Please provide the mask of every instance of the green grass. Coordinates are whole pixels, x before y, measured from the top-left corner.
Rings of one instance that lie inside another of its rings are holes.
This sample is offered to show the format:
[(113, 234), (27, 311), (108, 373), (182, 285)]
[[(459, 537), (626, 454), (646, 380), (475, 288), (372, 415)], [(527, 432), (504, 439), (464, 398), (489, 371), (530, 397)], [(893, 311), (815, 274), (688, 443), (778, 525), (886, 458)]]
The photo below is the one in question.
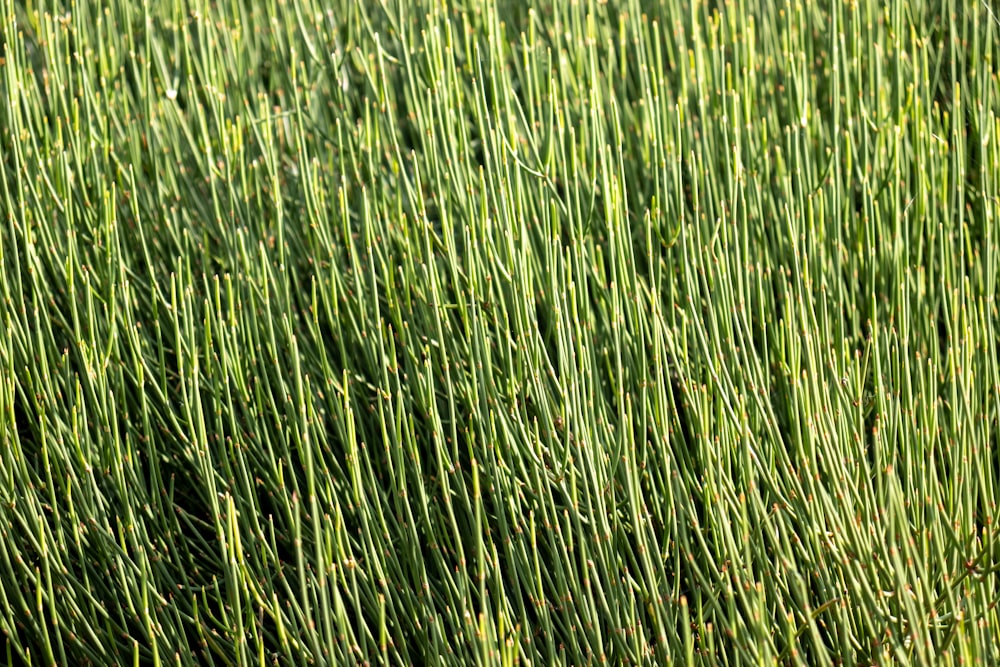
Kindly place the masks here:
[(1000, 168), (1000, 26), (991, 4), (974, 1), (579, 0), (531, 4), (516, 0), (258, 0), (130, 2), (4, 0), (0, 14), (0, 299), (0, 661), (15, 665), (584, 664), (825, 665), (998, 664), (1000, 652), (998, 267)]

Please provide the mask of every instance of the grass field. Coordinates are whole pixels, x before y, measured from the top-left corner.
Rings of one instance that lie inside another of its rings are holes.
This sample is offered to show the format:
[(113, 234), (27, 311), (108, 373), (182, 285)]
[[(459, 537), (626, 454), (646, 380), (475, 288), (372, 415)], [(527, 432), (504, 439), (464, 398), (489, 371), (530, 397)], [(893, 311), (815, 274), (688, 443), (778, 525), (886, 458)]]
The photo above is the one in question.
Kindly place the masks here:
[(996, 665), (1000, 660), (1000, 451), (1000, 315), (998, 311), (1000, 156), (1000, 25), (991, 0), (660, 0), (215, 0), (3, 0), (0, 12), (0, 300), (0, 662), (10, 665), (587, 665)]

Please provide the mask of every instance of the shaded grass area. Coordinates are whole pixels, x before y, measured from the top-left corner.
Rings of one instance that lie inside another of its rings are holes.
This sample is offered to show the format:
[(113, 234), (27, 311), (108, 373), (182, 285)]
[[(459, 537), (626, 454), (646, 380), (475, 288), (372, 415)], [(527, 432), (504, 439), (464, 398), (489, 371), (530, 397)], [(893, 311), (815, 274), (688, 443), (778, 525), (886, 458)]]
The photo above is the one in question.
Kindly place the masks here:
[(996, 663), (997, 339), (996, 335), (998, 23), (989, 5), (971, 2), (551, 2), (528, 8), (522, 2), (190, 2), (4, 4), (0, 56), (0, 168), (5, 224), (0, 251), (0, 295), (5, 303), (0, 352), (0, 619), (8, 664), (106, 664), (935, 664)]

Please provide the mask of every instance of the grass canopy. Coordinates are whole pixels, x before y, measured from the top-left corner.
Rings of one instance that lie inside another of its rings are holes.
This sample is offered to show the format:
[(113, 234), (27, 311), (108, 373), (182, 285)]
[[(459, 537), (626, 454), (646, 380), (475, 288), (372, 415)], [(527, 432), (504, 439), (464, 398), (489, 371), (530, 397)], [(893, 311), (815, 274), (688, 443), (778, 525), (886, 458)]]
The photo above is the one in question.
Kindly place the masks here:
[(647, 664), (718, 665), (999, 664), (1000, 628), (998, 248), (1000, 177), (1000, 25), (991, 0), (568, 0), (144, 0), (3, 0), (0, 9), (0, 575), (0, 660), (9, 665), (460, 665)]

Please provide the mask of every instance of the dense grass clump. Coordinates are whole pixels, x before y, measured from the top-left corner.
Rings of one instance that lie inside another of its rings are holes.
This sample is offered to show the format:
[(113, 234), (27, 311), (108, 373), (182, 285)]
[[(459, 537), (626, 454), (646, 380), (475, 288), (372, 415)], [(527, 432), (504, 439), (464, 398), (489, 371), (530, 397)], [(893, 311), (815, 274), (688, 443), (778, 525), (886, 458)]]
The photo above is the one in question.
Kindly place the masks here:
[(6, 0), (0, 10), (0, 299), (0, 659), (11, 665), (588, 664), (819, 665), (998, 664), (1000, 653), (998, 261), (1000, 154), (999, 22), (989, 1), (589, 0), (528, 3), (517, 0), (177, 0), (173, 2)]

